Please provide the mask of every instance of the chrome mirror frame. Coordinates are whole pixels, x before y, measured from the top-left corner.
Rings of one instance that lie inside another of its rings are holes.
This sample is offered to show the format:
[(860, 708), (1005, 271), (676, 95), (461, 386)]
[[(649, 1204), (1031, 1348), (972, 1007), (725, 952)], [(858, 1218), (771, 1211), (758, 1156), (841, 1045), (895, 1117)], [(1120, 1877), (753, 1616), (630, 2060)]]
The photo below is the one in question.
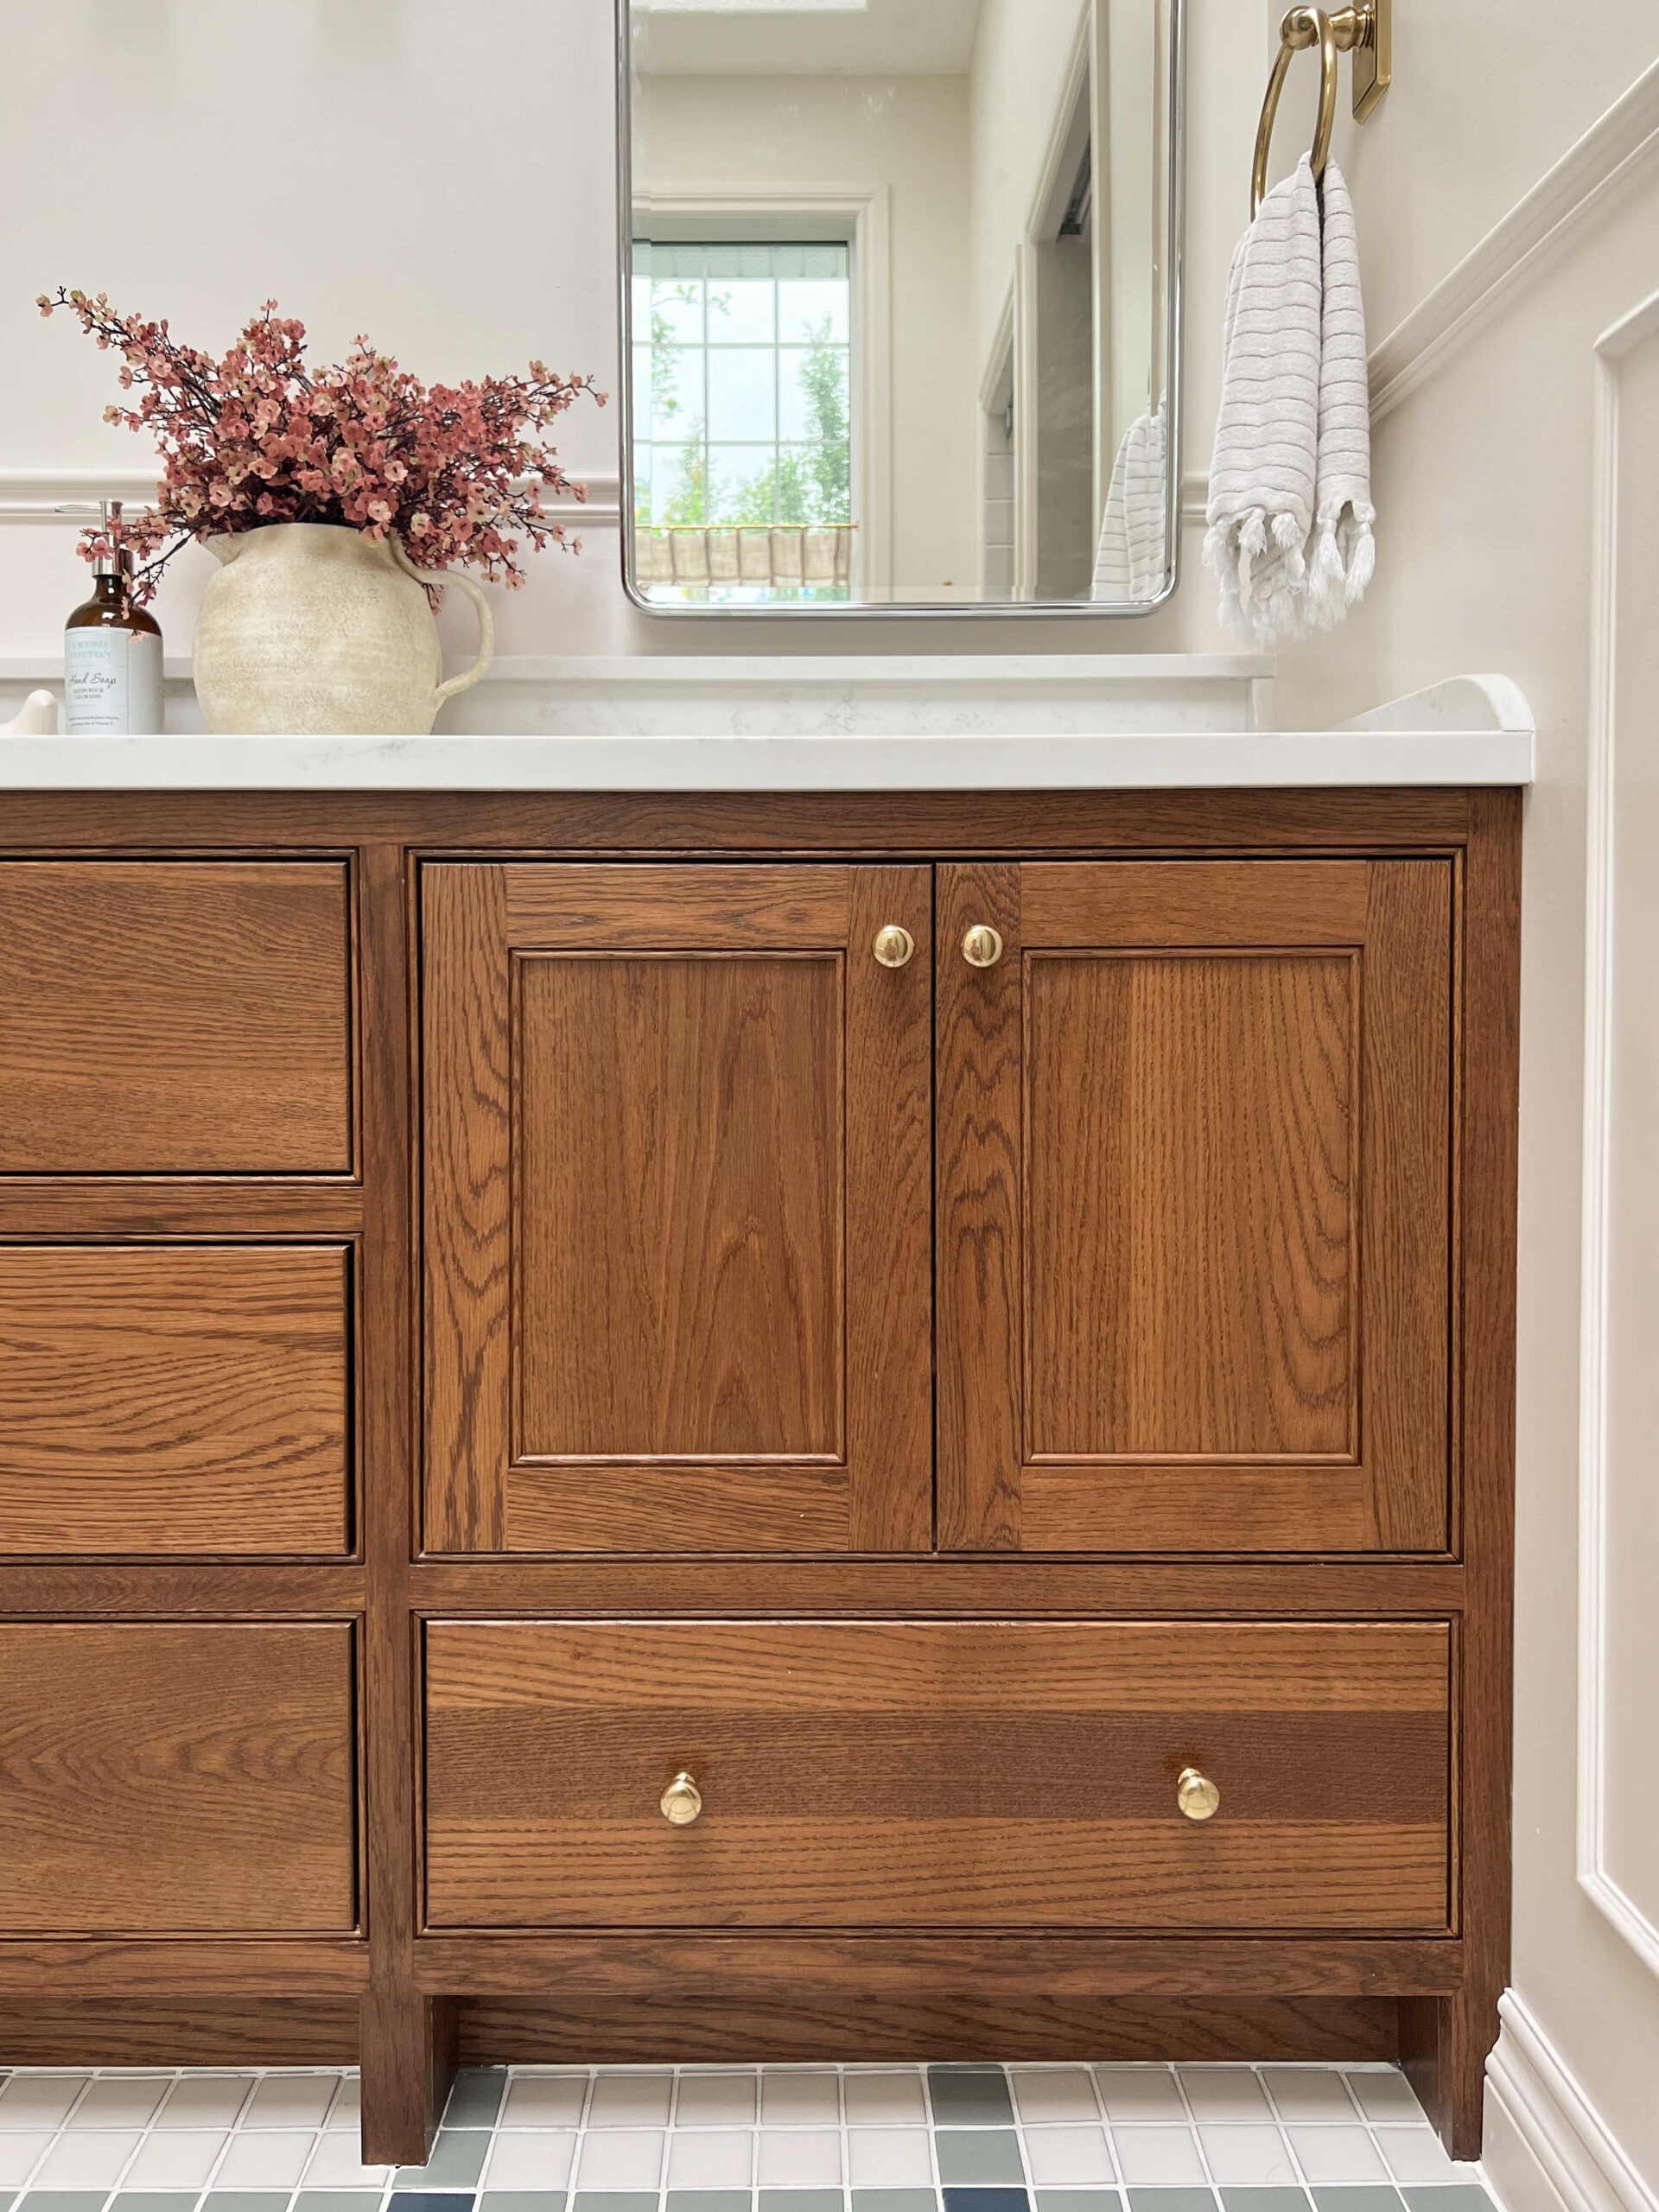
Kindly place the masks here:
[(1166, 238), (1168, 301), (1165, 355), (1165, 387), (1169, 411), (1166, 527), (1170, 558), (1166, 581), (1155, 598), (1130, 606), (1084, 601), (926, 601), (713, 606), (653, 601), (639, 588), (633, 575), (634, 487), (633, 474), (632, 264), (634, 238), (632, 170), (633, 99), (632, 0), (615, 0), (617, 120), (617, 259), (619, 311), (619, 540), (620, 572), (625, 594), (633, 606), (654, 620), (704, 621), (998, 620), (1130, 620), (1144, 619), (1171, 601), (1180, 583), (1184, 395), (1182, 387), (1185, 209), (1185, 0), (1170, 0), (1170, 72), (1166, 122), (1169, 149), (1168, 223)]

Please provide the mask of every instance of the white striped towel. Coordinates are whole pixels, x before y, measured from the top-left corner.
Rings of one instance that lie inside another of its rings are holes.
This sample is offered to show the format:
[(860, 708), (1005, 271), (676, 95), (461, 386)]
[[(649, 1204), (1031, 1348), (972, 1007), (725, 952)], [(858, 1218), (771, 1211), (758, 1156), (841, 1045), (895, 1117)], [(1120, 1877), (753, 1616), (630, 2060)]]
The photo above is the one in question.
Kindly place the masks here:
[(1144, 605), (1158, 598), (1168, 582), (1166, 442), (1164, 410), (1140, 416), (1126, 432), (1113, 467), (1098, 550), (1092, 593), (1094, 601)]
[(1370, 435), (1363, 309), (1352, 207), (1338, 170), (1326, 168), (1324, 213), (1308, 156), (1270, 193), (1236, 252), (1230, 274), (1224, 338), (1223, 393), (1211, 480), (1205, 559), (1221, 583), (1223, 620), (1259, 645), (1302, 638), (1314, 626), (1331, 626), (1362, 594), (1374, 567), (1369, 461)]

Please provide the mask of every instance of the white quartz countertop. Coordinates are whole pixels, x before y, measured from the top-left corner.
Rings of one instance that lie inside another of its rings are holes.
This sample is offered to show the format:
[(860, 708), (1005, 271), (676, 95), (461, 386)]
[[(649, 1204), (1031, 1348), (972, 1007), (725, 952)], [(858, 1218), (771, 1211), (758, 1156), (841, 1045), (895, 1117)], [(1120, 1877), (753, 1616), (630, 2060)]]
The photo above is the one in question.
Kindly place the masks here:
[(1139, 727), (1051, 728), (934, 730), (728, 729), (570, 734), (440, 734), (425, 737), (175, 736), (88, 738), (0, 735), (0, 791), (262, 791), (804, 792), (1473, 785), (1523, 785), (1532, 781), (1535, 741), (1530, 712), (1516, 687), (1500, 677), (1462, 677), (1330, 730), (1290, 732), (1261, 728), (1159, 728), (1154, 702), (1140, 700)]

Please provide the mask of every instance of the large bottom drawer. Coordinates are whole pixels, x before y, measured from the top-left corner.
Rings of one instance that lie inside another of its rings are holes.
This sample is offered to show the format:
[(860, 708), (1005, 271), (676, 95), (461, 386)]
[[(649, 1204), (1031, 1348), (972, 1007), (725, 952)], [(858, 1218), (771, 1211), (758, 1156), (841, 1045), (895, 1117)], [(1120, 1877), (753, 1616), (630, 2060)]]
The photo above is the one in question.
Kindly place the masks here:
[(1444, 1932), (1449, 1922), (1449, 1629), (1444, 1623), (432, 1622), (425, 1644), (427, 1922), (432, 1928), (1023, 1928)]
[(0, 1935), (348, 1932), (356, 1923), (352, 1630), (347, 1624), (88, 1621), (0, 1624)]

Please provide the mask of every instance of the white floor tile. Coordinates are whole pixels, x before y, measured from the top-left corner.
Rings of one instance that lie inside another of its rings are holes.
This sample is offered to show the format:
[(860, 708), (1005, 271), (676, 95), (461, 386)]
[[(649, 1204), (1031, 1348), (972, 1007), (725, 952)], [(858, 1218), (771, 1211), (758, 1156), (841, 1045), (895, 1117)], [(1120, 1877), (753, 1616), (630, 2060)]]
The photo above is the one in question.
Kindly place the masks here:
[(1177, 2070), (1195, 2118), (1201, 2122), (1227, 2123), (1271, 2122), (1274, 2116), (1260, 2080), (1249, 2068), (1182, 2068)]
[(354, 2133), (332, 2130), (318, 2138), (313, 2155), (304, 2171), (303, 2186), (308, 2190), (324, 2188), (352, 2188), (366, 2189), (391, 2177), (394, 2169), (384, 2166), (365, 2167), (359, 2163), (358, 2135)]
[(676, 2126), (694, 2127), (706, 2126), (747, 2127), (755, 2125), (758, 2102), (758, 2081), (751, 2073), (685, 2075), (680, 2077), (672, 2115)]
[(483, 2179), (485, 2190), (512, 2189), (532, 2190), (565, 2190), (569, 2181), (575, 2138), (569, 2133), (519, 2131), (497, 2136)]
[(340, 2077), (335, 2074), (313, 2075), (284, 2074), (270, 2075), (261, 2082), (243, 2117), (242, 2126), (257, 2129), (299, 2128), (314, 2130), (321, 2126), (336, 2095)]
[[(711, 2189), (747, 2190), (752, 2187), (754, 2139), (751, 2133), (708, 2128), (686, 2131), (675, 2130), (669, 2138), (667, 2185), (671, 2189)], [(682, 2094), (689, 2084), (681, 2082)]]
[(53, 2133), (13, 2130), (0, 2133), (0, 2185), (16, 2186), (29, 2179), (32, 2169), (54, 2140)]
[(1097, 2120), (1101, 2109), (1091, 2075), (1084, 2068), (1017, 2069), (1013, 2075), (1015, 2099), (1020, 2120), (1027, 2126)]
[(842, 2078), (846, 2119), (849, 2126), (870, 2127), (913, 2126), (926, 2120), (927, 2114), (922, 2078), (915, 2070), (849, 2070)]
[(145, 2139), (123, 2179), (124, 2187), (136, 2189), (172, 2189), (199, 2188), (207, 2182), (227, 2139), (225, 2130), (174, 2130), (152, 2132)]
[(1024, 2139), (1032, 2183), (1040, 2186), (1066, 2187), (1109, 2185), (1117, 2178), (1104, 2130), (1100, 2126), (1063, 2125), (1033, 2129)]
[(312, 2154), (315, 2139), (313, 2134), (296, 2129), (279, 2132), (245, 2127), (237, 2133), (214, 2179), (215, 2189), (266, 2190), (293, 2186), (300, 2178)]
[(588, 2107), (587, 2124), (589, 2128), (638, 2128), (665, 2126), (668, 2121), (674, 2077), (667, 2073), (638, 2074), (601, 2074), (595, 2078)]
[(1369, 2133), (1361, 2126), (1297, 2126), (1287, 2131), (1306, 2177), (1313, 2184), (1386, 2181), (1387, 2172)]
[(1298, 2185), (1296, 2167), (1279, 2129), (1270, 2125), (1205, 2125), (1198, 2130), (1204, 2152), (1214, 2180), (1219, 2184), (1242, 2186)]
[(1350, 2073), (1345, 2076), (1349, 2090), (1370, 2121), (1427, 2126), (1427, 2118), (1404, 2074), (1392, 2069), (1385, 2071)]
[(0, 2087), (0, 2130), (54, 2128), (61, 2123), (80, 2094), (85, 2077), (78, 2073), (14, 2076)]
[(760, 2117), (764, 2127), (838, 2127), (841, 2120), (838, 2080), (834, 2072), (775, 2071), (763, 2073)]
[(127, 2131), (65, 2132), (60, 2135), (31, 2177), (33, 2189), (58, 2190), (86, 2190), (113, 2186), (143, 2138), (138, 2133)]
[(1390, 2171), (1397, 2180), (1407, 2183), (1427, 2183), (1449, 2181), (1458, 2177), (1458, 2171), (1433, 2130), (1425, 2126), (1383, 2126), (1376, 2129), (1375, 2139)]
[(73, 2127), (143, 2128), (149, 2123), (171, 2082), (169, 2078), (112, 2076), (94, 2080), (72, 2113), (68, 2124)]
[(330, 2106), (325, 2125), (330, 2131), (346, 2127), (358, 2127), (360, 2123), (360, 2080), (353, 2073), (341, 2081), (334, 2101)]
[[(660, 2185), (664, 2139), (662, 2131), (613, 2126), (583, 2135), (576, 2183), (582, 2190), (656, 2190)], [(607, 2085), (602, 2079), (595, 2087), (601, 2089)]]
[(929, 2136), (925, 2129), (858, 2127), (849, 2130), (849, 2181), (854, 2188), (932, 2186), (933, 2167)]
[(575, 2127), (581, 2123), (587, 2092), (587, 2076), (515, 2076), (509, 2082), (499, 2123), (505, 2129)]
[(1140, 2123), (1187, 2122), (1187, 2113), (1173, 2074), (1161, 2067), (1097, 2066), (1094, 2070), (1098, 2088), (1110, 2122)]
[(1203, 2185), (1205, 2177), (1191, 2129), (1154, 2126), (1114, 2126), (1110, 2139), (1124, 2181), (1132, 2185)]
[(231, 2128), (251, 2094), (254, 2084), (249, 2077), (226, 2074), (202, 2074), (183, 2076), (171, 2086), (154, 2123), (158, 2129)]
[(842, 2139), (838, 2130), (792, 2127), (775, 2132), (763, 2128), (758, 2139), (758, 2185), (776, 2188), (840, 2188), (842, 2183)]
[(1298, 2124), (1357, 2124), (1359, 2116), (1346, 2091), (1341, 2075), (1334, 2070), (1314, 2069), (1274, 2068), (1264, 2069), (1264, 2076), (1282, 2121)]

